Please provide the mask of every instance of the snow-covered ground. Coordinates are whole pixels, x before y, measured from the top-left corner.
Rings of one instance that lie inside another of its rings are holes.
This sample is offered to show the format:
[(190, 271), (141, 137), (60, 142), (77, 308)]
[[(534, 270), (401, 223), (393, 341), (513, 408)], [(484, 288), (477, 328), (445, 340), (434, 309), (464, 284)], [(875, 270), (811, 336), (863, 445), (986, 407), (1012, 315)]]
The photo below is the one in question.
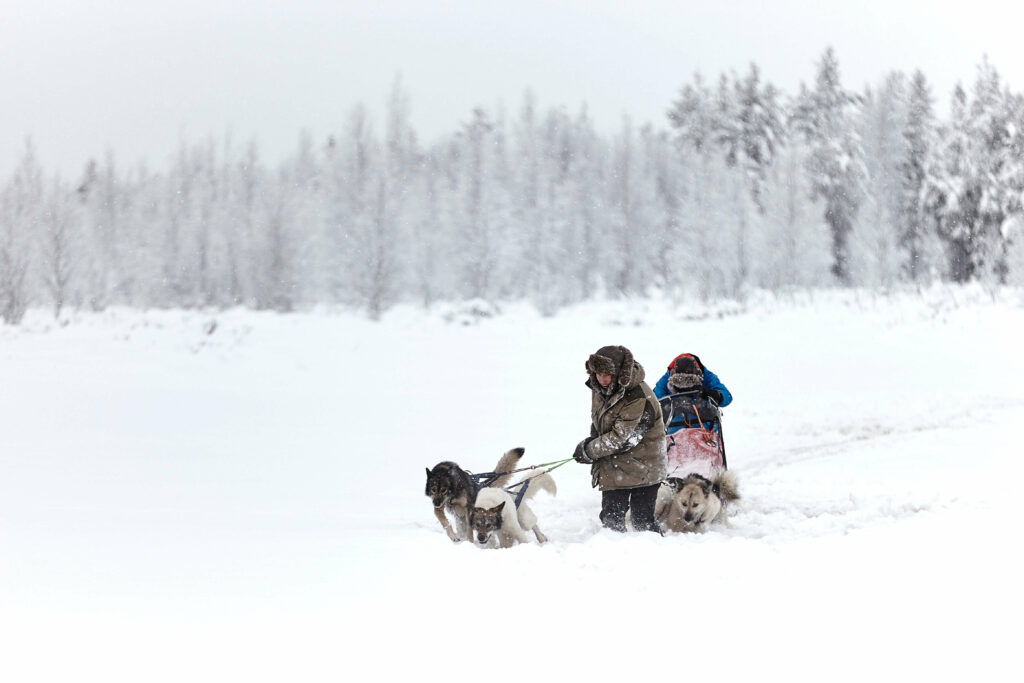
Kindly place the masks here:
[[(1024, 469), (1024, 301), (1020, 293), (938, 288), (921, 297), (826, 293), (750, 301), (746, 310), (709, 311), (648, 301), (589, 304), (544, 319), (523, 305), (482, 320), (447, 310), (394, 309), (379, 324), (331, 310), (285, 316), (275, 314), (112, 311), (57, 325), (35, 310), (20, 328), (0, 328), (0, 681), (135, 681), (546, 680), (567, 675), (584, 679), (823, 680), (1006, 680), (1016, 669), (1022, 602), (1018, 494)], [(653, 382), (680, 351), (697, 352), (737, 397), (724, 415), (729, 461), (744, 495), (724, 526), (703, 535), (614, 534), (597, 523), (600, 494), (590, 488), (587, 468), (571, 463), (555, 472), (558, 496), (539, 495), (533, 506), (551, 543), (487, 551), (446, 539), (423, 494), (424, 469), (449, 458), (476, 472), (490, 469), (508, 447), (524, 446), (527, 465), (565, 458), (588, 432), (589, 402), (583, 367), (586, 356), (604, 344), (629, 345)]]

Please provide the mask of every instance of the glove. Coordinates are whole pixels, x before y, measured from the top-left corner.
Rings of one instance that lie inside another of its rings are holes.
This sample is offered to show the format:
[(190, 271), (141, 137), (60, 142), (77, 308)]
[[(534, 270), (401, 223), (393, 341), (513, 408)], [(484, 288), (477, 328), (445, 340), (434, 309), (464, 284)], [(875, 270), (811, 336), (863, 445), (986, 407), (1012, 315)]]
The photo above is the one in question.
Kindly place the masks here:
[(595, 461), (587, 455), (585, 449), (586, 446), (593, 438), (588, 438), (583, 440), (577, 445), (573, 455), (573, 458), (578, 462), (582, 464), (591, 464)]
[(720, 405), (723, 398), (721, 392), (715, 389), (711, 388), (701, 388), (701, 396), (707, 399), (713, 400), (716, 405)]

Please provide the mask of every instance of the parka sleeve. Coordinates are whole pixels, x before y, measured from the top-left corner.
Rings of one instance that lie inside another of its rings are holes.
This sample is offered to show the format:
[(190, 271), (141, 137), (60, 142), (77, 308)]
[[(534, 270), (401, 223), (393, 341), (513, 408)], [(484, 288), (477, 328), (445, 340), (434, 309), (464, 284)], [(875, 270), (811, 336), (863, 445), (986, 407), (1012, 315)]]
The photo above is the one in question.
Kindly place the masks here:
[(654, 421), (654, 412), (646, 398), (642, 396), (618, 408), (618, 415), (610, 430), (599, 435), (588, 443), (585, 448), (587, 455), (595, 460), (627, 451), (637, 446), (642, 440)]
[(703, 385), (706, 388), (714, 389), (720, 392), (722, 396), (722, 401), (719, 405), (723, 408), (732, 402), (732, 397), (731, 393), (714, 373), (705, 367)]
[(653, 388), (653, 392), (658, 399), (664, 398), (669, 393), (667, 384), (670, 372), (666, 371)]

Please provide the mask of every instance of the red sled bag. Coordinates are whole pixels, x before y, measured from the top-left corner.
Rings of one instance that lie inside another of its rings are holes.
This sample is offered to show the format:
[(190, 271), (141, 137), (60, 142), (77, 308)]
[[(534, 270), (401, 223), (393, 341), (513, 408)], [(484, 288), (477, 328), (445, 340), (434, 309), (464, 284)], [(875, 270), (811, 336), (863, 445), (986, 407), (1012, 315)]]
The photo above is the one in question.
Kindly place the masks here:
[(725, 469), (721, 440), (717, 432), (701, 428), (681, 429), (667, 436), (667, 449), (668, 477), (678, 477), (683, 478), (690, 474), (698, 474), (710, 479)]
[(721, 423), (721, 412), (715, 404), (695, 390), (669, 395), (660, 400), (665, 425), (683, 425), (680, 429), (667, 436), (667, 452), (668, 476), (682, 478), (690, 474), (698, 474), (710, 479), (720, 472), (727, 469)]

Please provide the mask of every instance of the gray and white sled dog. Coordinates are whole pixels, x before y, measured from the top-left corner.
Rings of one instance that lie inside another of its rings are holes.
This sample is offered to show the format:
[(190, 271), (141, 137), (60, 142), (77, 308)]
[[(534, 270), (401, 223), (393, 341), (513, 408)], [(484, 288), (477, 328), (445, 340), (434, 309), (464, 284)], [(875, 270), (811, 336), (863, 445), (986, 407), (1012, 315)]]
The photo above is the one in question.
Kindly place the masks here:
[[(470, 539), (469, 513), (476, 501), (480, 488), (470, 474), (452, 461), (442, 461), (427, 471), (425, 495), (431, 498), (435, 516), (450, 539), (454, 542)], [(494, 472), (507, 472), (515, 468), (524, 452), (524, 448), (516, 448), (506, 452), (499, 460), (495, 467)], [(506, 474), (490, 483), (488, 487), (504, 487), (512, 477)], [(449, 514), (455, 519), (455, 529), (453, 529), (448, 519)]]
[(557, 489), (554, 480), (547, 472), (529, 478), (529, 484), (517, 511), (513, 495), (501, 488), (487, 488), (480, 491), (470, 513), (470, 525), (474, 543), (482, 547), (508, 548), (517, 543), (526, 543), (530, 540), (527, 532), (532, 531), (539, 544), (548, 540), (538, 527), (536, 515), (527, 503), (541, 489), (555, 496)]
[(698, 474), (691, 474), (683, 478), (670, 477), (659, 487), (655, 510), (655, 516), (664, 531), (683, 532), (703, 532), (712, 521), (718, 520), (727, 525), (727, 508), (730, 503), (740, 499), (736, 476), (728, 471), (722, 471), (710, 479)]

